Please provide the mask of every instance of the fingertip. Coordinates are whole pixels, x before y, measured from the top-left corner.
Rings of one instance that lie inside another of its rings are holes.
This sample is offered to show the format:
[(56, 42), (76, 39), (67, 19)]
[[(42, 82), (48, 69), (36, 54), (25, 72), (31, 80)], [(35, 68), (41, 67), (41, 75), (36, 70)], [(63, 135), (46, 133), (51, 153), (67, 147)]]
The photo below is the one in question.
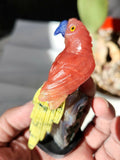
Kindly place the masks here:
[(116, 117), (115, 117), (112, 122), (111, 125), (110, 129), (111, 129), (112, 136), (120, 143), (120, 116)]
[(10, 125), (19, 130), (21, 130), (27, 128), (29, 126), (31, 119), (30, 120), (30, 115), (32, 111), (33, 107), (33, 105), (32, 101), (31, 101), (21, 106), (15, 107), (14, 107), (6, 111), (2, 116), (3, 117), (8, 121)]
[(27, 107), (25, 106), (33, 107), (33, 102), (31, 101), (28, 102), (23, 105), (23, 106)]
[(92, 107), (94, 112), (97, 117), (105, 118), (106, 119), (110, 120), (114, 118), (115, 116), (115, 111), (113, 107), (108, 101), (101, 97), (95, 97), (92, 102)]
[(26, 103), (22, 106), (19, 107), (21, 108), (17, 108), (20, 112), (20, 109), (22, 113), (23, 111), (23, 114), (30, 115), (32, 111), (33, 107), (34, 106), (32, 101), (30, 101)]

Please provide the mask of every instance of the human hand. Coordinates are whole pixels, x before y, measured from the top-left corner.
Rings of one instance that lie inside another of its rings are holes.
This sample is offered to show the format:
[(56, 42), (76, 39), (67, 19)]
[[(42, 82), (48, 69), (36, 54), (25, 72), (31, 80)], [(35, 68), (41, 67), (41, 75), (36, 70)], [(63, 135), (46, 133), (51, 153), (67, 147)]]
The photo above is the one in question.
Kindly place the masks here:
[(0, 156), (0, 160), (40, 160), (40, 156), (38, 155), (37, 148), (36, 148), (33, 150), (32, 151), (28, 149), (27, 144), (28, 138), (28, 129), (30, 122), (30, 114), (32, 110), (33, 106), (32, 102), (29, 102), (23, 106), (15, 107), (17, 108), (12, 108), (6, 111), (0, 118)]
[[(110, 160), (114, 159), (118, 160), (120, 156), (120, 117), (115, 117), (115, 113), (113, 108), (107, 101), (102, 98), (94, 98), (93, 100), (92, 107), (95, 114), (95, 116), (93, 120), (87, 127), (84, 133), (84, 138), (83, 140), (77, 148), (71, 153), (64, 158), (60, 159), (63, 160), (69, 160), (76, 159), (77, 160), (81, 158), (83, 160), (95, 160), (93, 159), (100, 160), (106, 160), (104, 159)], [(49, 156), (36, 146), (34, 150), (29, 150), (27, 146), (28, 136), (28, 129), (30, 122), (30, 114), (32, 110), (33, 106), (32, 102), (25, 104), (24, 106), (13, 108), (5, 112), (0, 118), (0, 160), (10, 160), (8, 159), (15, 160), (49, 160), (55, 160), (55, 159)], [(94, 93), (87, 90), (86, 91), (87, 94), (92, 94)], [(89, 85), (90, 83), (91, 82), (87, 83), (86, 82), (86, 86)], [(87, 87), (83, 86), (83, 90), (85, 90), (85, 88)]]
[(87, 160), (120, 160), (120, 115), (119, 117), (115, 117), (115, 113), (114, 109), (111, 104), (106, 101), (105, 99), (98, 97), (97, 97), (93, 99), (92, 107), (95, 114), (95, 116), (91, 122), (88, 125), (84, 132), (84, 136), (83, 140), (75, 150), (65, 158), (60, 160), (73, 160), (71, 159), (80, 160), (78, 159)]

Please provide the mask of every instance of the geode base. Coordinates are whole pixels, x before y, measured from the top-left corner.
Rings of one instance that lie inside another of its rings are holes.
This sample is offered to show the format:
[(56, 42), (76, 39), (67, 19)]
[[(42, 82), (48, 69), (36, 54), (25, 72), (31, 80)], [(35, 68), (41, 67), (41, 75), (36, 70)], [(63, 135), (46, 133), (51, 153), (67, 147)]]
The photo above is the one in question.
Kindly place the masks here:
[(74, 138), (67, 147), (66, 147), (62, 149), (58, 146), (51, 135), (47, 135), (43, 141), (38, 143), (38, 146), (45, 152), (51, 156), (55, 158), (61, 158), (73, 151), (77, 146), (79, 144), (82, 137), (82, 132), (79, 130)]
[(79, 86), (79, 88), (76, 91), (67, 97), (65, 104), (65, 108), (63, 116), (59, 124), (53, 124), (51, 133), (46, 135), (45, 139), (41, 142), (39, 142), (38, 146), (48, 154), (49, 154), (54, 157), (62, 157), (71, 152), (79, 143), (82, 136), (81, 127), (88, 112), (90, 107), (91, 97), (88, 96), (81, 91)]

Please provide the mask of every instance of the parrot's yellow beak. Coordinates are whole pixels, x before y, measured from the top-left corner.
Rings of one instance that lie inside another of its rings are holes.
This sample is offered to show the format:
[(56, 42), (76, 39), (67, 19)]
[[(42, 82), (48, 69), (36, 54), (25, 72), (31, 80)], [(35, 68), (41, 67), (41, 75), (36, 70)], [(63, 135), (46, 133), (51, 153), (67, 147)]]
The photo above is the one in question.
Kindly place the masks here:
[(65, 34), (68, 22), (69, 21), (65, 20), (61, 22), (57, 28), (54, 33), (54, 35), (56, 35), (60, 33), (61, 33), (64, 38)]

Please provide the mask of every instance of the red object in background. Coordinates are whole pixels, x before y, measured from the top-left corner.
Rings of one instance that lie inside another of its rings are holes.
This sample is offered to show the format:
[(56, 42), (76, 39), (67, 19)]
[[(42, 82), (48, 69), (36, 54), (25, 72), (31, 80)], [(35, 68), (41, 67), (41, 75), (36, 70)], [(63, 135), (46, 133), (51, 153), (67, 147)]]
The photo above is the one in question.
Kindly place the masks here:
[(120, 31), (120, 19), (119, 18), (107, 17), (105, 21), (101, 27), (100, 29), (105, 29), (103, 30), (109, 29), (113, 30), (117, 32)]

